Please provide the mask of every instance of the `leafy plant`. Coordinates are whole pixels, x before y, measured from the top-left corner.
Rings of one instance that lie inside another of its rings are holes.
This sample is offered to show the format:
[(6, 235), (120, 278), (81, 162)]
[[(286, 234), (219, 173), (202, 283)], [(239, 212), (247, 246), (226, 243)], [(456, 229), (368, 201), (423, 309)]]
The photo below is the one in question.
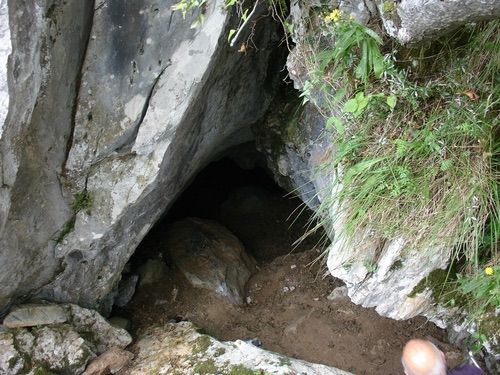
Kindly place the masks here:
[(500, 306), (500, 266), (489, 266), (484, 269), (484, 272), (466, 276), (459, 276), (458, 281), (461, 293), (466, 296), (470, 296), (473, 305), (470, 310), (476, 315), (476, 318), (480, 319), (485, 313), (494, 311), (496, 307)]
[(172, 10), (176, 11), (180, 11), (185, 20), (188, 12), (195, 10), (199, 10), (199, 11), (194, 21), (191, 25), (191, 28), (196, 28), (202, 25), (204, 21), (204, 16), (206, 4), (206, 0), (181, 0), (172, 6)]
[(80, 212), (78, 211), (90, 210), (93, 204), (93, 199), (89, 192), (85, 190), (74, 195), (74, 199), (72, 204), (71, 207), (75, 213)]
[[(454, 249), (452, 259), (464, 258), (461, 284), (456, 286), (472, 318), (477, 321), (494, 307), (500, 307), (497, 282), (483, 273), (481, 264), (492, 264), (492, 268), (498, 267), (499, 211), (499, 162), (500, 148), (498, 124), (500, 101), (498, 78), (500, 63), (497, 46), (500, 42), (498, 21), (466, 27), (448, 40), (429, 47), (433, 63), (428, 65), (424, 50), (415, 58), (399, 60), (397, 53), (382, 55), (383, 40), (373, 31), (351, 19), (333, 11), (315, 21), (322, 26), (320, 38), (302, 40), (310, 49), (303, 54), (308, 76), (302, 95), (317, 107), (326, 120), (326, 136), (336, 148), (319, 168), (322, 173), (330, 177), (330, 185), (320, 194), (323, 198), (317, 213), (320, 225), (332, 226), (331, 220), (344, 230), (336, 234), (336, 241), (352, 246), (357, 234), (369, 232), (374, 238), (389, 239), (406, 238), (406, 246), (428, 251), (432, 249)], [(415, 64), (404, 63), (422, 59)]]

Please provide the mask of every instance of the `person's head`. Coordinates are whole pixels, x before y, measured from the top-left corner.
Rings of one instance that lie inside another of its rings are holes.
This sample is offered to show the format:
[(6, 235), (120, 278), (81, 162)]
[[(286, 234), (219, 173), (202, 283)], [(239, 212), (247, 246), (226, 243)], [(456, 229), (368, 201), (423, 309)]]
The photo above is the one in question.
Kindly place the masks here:
[(408, 341), (403, 350), (402, 362), (406, 375), (446, 375), (446, 362), (443, 353), (434, 345), (429, 341), (417, 339)]

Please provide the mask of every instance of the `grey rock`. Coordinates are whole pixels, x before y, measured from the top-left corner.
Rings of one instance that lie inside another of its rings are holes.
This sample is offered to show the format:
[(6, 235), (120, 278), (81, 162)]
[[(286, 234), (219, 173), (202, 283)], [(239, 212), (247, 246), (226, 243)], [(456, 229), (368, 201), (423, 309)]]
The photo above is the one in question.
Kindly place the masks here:
[[(68, 304), (60, 305), (44, 304), (39, 306), (28, 305), (19, 307), (16, 311), (33, 311), (41, 306), (50, 312), (55, 311), (54, 307), (58, 308), (57, 313), (63, 312), (68, 322), (64, 323), (53, 322), (49, 325), (35, 326), (29, 328), (22, 328), (8, 329), (0, 334), (0, 374), (14, 375), (26, 371), (29, 366), (39, 365), (48, 370), (58, 372), (72, 374), (81, 374), (90, 360), (111, 348), (123, 348), (130, 344), (132, 340), (129, 334), (123, 329), (114, 327), (95, 311)], [(41, 323), (46, 325), (46, 320)]]
[(328, 300), (332, 300), (332, 301), (341, 299), (345, 299), (348, 298), (348, 290), (346, 286), (340, 286), (336, 288), (332, 290), (332, 291), (327, 297)]
[(88, 334), (92, 336), (98, 353), (102, 353), (108, 348), (115, 346), (120, 348), (124, 348), (129, 345), (132, 341), (130, 334), (124, 329), (114, 327), (109, 323), (97, 311), (86, 309), (76, 305), (71, 304), (68, 305), (71, 315), (71, 324), (80, 334)]
[(26, 295), (51, 281), (58, 269), (64, 269), (64, 264), (55, 257), (55, 240), (72, 215), (70, 204), (73, 196), (64, 194), (61, 184), (62, 167), (65, 159), (72, 126), (72, 116), (80, 67), (83, 59), (93, 9), (91, 1), (71, 1), (54, 3), (50, 2), (37, 3), (26, 1), (9, 0), (8, 4), (12, 50), (8, 63), (9, 111), (0, 141), (0, 247), (2, 251), (0, 255), (0, 314), (4, 313), (16, 298)]
[(6, 374), (4, 375), (13, 374), (17, 374), (24, 368), (25, 364), (25, 360), (17, 350), (14, 344), (14, 334), (7, 332), (0, 332), (0, 374)]
[(164, 237), (165, 250), (170, 254), (172, 260), (193, 286), (211, 290), (235, 304), (244, 304), (244, 291), (245, 285), (249, 278), (256, 269), (255, 261), (248, 255), (240, 241), (224, 227), (216, 222), (194, 218), (189, 218), (177, 222), (171, 225)]
[[(29, 331), (23, 327), (9, 333), (0, 333), (0, 374), (14, 375), (23, 374), (30, 370), (41, 367), (56, 372), (72, 374), (79, 374), (83, 372), (88, 361), (96, 356), (88, 342), (84, 339), (67, 324), (59, 324), (50, 326), (36, 327)], [(28, 366), (37, 366), (32, 369)]]
[(7, 81), (7, 61), (8, 57), (11, 52), (11, 45), (9, 24), (8, 7), (7, 0), (0, 0), (0, 136), (1, 138), (4, 121), (7, 115), (8, 109), (9, 97)]
[(386, 1), (376, 1), (386, 30), (389, 35), (397, 39), (402, 43), (415, 43), (424, 40), (436, 38), (467, 23), (496, 19), (500, 16), (500, 2), (496, 0), (440, 1), (442, 0), (408, 0), (404, 1), (396, 2), (390, 11), (384, 11)]
[(371, 19), (372, 15), (369, 8), (368, 9), (368, 4), (370, 4), (370, 1), (358, 0), (340, 0), (339, 8), (344, 15), (348, 17), (353, 17), (359, 22), (365, 24)]
[[(210, 361), (214, 368), (214, 373), (220, 374), (227, 373), (236, 366), (241, 371), (245, 368), (247, 373), (260, 373), (280, 375), (294, 374), (309, 375), (352, 375), (351, 373), (332, 367), (308, 362), (288, 357), (259, 348), (254, 343), (240, 340), (229, 342), (222, 342), (208, 336), (200, 334), (192, 323), (186, 322), (181, 322), (176, 324), (168, 324), (164, 326), (151, 328), (142, 333), (135, 344), (136, 358), (119, 374), (128, 375), (136, 375), (151, 374), (160, 369), (165, 373), (170, 374), (189, 375), (193, 374), (193, 363), (203, 363)], [(204, 343), (203, 350), (200, 350), (200, 342)]]
[(132, 353), (116, 347), (112, 347), (91, 362), (83, 374), (84, 375), (103, 375), (114, 374), (121, 370), (134, 356)]
[(42, 325), (65, 323), (68, 319), (68, 312), (62, 306), (51, 304), (27, 304), (16, 308), (9, 313), (5, 318), (3, 324), (9, 328), (28, 327)]
[(119, 307), (125, 306), (132, 298), (135, 292), (136, 286), (139, 279), (139, 275), (131, 275), (121, 280), (118, 286), (117, 296), (114, 301), (114, 304)]
[(113, 327), (123, 329), (128, 331), (130, 327), (130, 321), (127, 319), (122, 317), (116, 316), (114, 316), (110, 318), (109, 317), (108, 321)]
[(46, 365), (50, 370), (67, 373), (78, 374), (83, 372), (89, 360), (96, 356), (86, 341), (68, 325), (61, 324), (56, 326), (38, 328), (34, 330), (35, 339), (34, 344), (29, 353), (34, 362)]
[(158, 259), (148, 259), (144, 264), (140, 266), (138, 270), (139, 278), (139, 287), (147, 285), (153, 284), (158, 281), (167, 274), (168, 270), (167, 266), (162, 260)]
[[(250, 126), (265, 114), (276, 86), (273, 82), (280, 67), (277, 59), (278, 25), (269, 19), (260, 21), (253, 39), (257, 47), (242, 54), (228, 46), (227, 37), (233, 15), (225, 11), (222, 0), (207, 2), (204, 24), (193, 30), (189, 26), (197, 15), (195, 10), (184, 20), (181, 14), (171, 9), (176, 0), (161, 0), (154, 4), (145, 0), (126, 2), (115, 0), (90, 1), (50, 2), (37, 3), (11, 0), (9, 6), (13, 52), (10, 59), (8, 79), (11, 90), (8, 116), (0, 144), (0, 249), (0, 315), (25, 294), (60, 302), (70, 302), (107, 312), (114, 300), (106, 297), (115, 291), (126, 263), (144, 236), (201, 168), (233, 146), (253, 139)], [(70, 206), (76, 194), (83, 192), (92, 197), (93, 206), (77, 212)]]

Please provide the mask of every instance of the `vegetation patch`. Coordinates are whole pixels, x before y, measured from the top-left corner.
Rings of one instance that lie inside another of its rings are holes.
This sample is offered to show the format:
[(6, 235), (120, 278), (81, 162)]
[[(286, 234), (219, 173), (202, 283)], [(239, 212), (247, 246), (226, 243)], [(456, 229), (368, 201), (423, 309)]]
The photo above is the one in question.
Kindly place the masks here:
[(72, 218), (67, 221), (55, 239), (55, 242), (58, 244), (62, 243), (62, 242), (66, 236), (74, 230), (74, 229), (76, 218), (74, 215)]
[(208, 360), (196, 363), (193, 368), (193, 372), (200, 375), (214, 374), (218, 374), (218, 370), (213, 360), (212, 359), (208, 359)]
[(262, 371), (258, 370), (252, 370), (240, 364), (241, 365), (234, 365), (230, 367), (227, 373), (227, 375), (261, 375), (265, 374)]
[[(335, 223), (344, 228), (343, 233), (336, 233), (336, 241), (351, 244), (357, 234), (369, 232), (372, 238), (391, 240), (404, 237), (407, 249), (416, 248), (426, 252), (453, 249), (452, 264), (462, 264), (460, 269), (436, 272), (420, 283), (412, 294), (430, 286), (437, 301), (461, 302), (476, 323), (500, 306), (500, 288), (498, 282), (498, 242), (500, 236), (499, 193), (499, 126), (500, 91), (498, 82), (500, 33), (499, 21), (469, 25), (440, 41), (409, 49), (397, 46), (379, 36), (376, 25), (371, 28), (362, 25), (335, 9), (318, 15), (310, 22), (320, 29), (301, 42), (310, 47), (300, 58), (305, 64), (308, 75), (302, 94), (305, 102), (311, 101), (325, 118), (326, 128), (325, 135), (337, 149), (320, 168), (320, 172), (330, 177), (330, 184), (318, 211), (319, 225), (330, 227)], [(368, 272), (376, 272), (374, 265), (365, 263)], [(362, 258), (362, 254), (353, 254), (354, 258)], [(490, 274), (483, 272), (491, 268)]]
[(89, 192), (85, 190), (74, 195), (74, 199), (72, 204), (71, 207), (75, 213), (82, 211), (88, 211), (92, 208), (93, 202), (93, 198)]
[(192, 350), (192, 354), (194, 354), (205, 353), (208, 349), (210, 347), (211, 343), (210, 337), (206, 335), (201, 335), (195, 340), (194, 345)]
[(33, 370), (33, 374), (36, 375), (56, 375), (56, 374), (50, 371), (43, 367), (37, 367)]
[(221, 347), (219, 348), (214, 352), (214, 356), (217, 357), (219, 357), (225, 354), (226, 353), (226, 349)]

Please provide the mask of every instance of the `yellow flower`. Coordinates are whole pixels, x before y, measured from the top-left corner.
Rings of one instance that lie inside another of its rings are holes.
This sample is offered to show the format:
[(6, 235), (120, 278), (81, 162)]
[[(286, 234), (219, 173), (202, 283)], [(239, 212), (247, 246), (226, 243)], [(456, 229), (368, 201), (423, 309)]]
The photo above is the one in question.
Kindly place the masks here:
[(326, 22), (332, 22), (330, 21), (337, 22), (341, 17), (341, 11), (338, 9), (334, 9), (331, 13), (324, 17)]
[(484, 271), (486, 275), (492, 275), (494, 274), (494, 270), (493, 267), (486, 267)]

